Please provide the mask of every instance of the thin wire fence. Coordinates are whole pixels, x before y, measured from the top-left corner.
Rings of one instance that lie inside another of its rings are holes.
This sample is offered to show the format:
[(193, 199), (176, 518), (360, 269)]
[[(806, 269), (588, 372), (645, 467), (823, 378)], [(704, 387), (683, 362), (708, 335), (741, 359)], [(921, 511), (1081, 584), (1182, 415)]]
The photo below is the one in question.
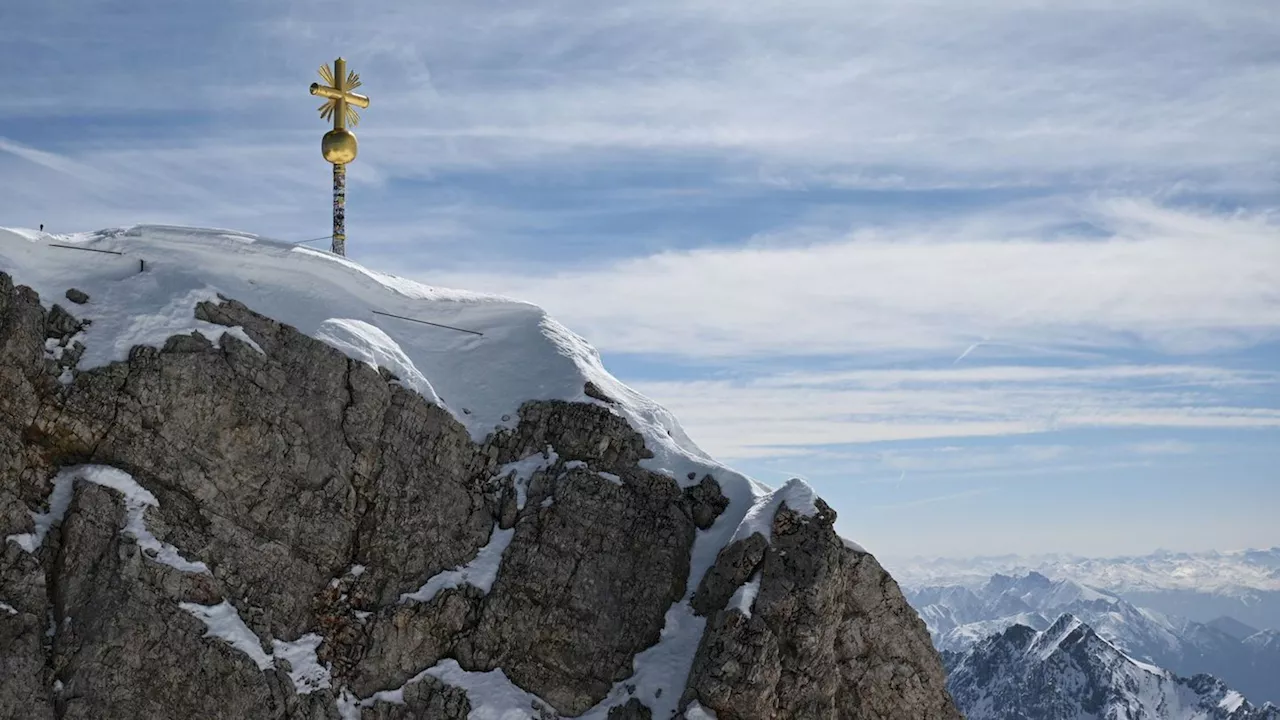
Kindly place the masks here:
[[(373, 314), (430, 326), (483, 337), (483, 333), (476, 331), (435, 322), (369, 309)], [(124, 253), (119, 251), (55, 244), (49, 244), (50, 247), (72, 250), (109, 254), (123, 257)], [(318, 238), (293, 243), (294, 246), (331, 238), (330, 235)], [(145, 270), (145, 260), (139, 259), (139, 271)]]

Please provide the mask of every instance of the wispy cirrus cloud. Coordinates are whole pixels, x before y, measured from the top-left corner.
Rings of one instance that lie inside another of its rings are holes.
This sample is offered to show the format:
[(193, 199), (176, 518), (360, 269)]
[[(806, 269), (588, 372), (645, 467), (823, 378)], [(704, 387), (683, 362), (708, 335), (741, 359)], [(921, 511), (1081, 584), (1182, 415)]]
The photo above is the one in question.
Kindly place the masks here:
[[(1273, 39), (1280, 21), (1265, 0), (1234, 0), (1212, 6), (1188, 0), (1031, 5), (1005, 0), (958, 5), (921, 0), (867, 2), (765, 0), (746, 7), (666, 0), (625, 7), (574, 0), (478, 5), (453, 1), (418, 4), (373, 0), (352, 15), (337, 1), (260, 4), (233, 0), (180, 8), (151, 0), (120, 8), (85, 1), (10, 7), (0, 36), (0, 58), (16, 68), (0, 116), (17, 142), (97, 166), (129, 187), (140, 212), (166, 210), (173, 199), (165, 184), (197, 184), (208, 189), (208, 202), (183, 205), (195, 224), (210, 224), (246, 202), (261, 210), (259, 224), (298, 223), (288, 206), (324, 192), (323, 168), (316, 158), (317, 127), (305, 89), (317, 65), (342, 51), (362, 73), (373, 99), (354, 185), (378, 181), (378, 193), (411, 199), (425, 181), (463, 188), (497, 176), (543, 185), (589, 174), (689, 162), (701, 167), (700, 190), (718, 196), (752, 189), (1046, 187), (1262, 192), (1273, 183), (1280, 106), (1267, 100), (1280, 75)], [(259, 198), (252, 174), (276, 174), (283, 167), (320, 176), (276, 186), (276, 215)], [(152, 157), (159, 145), (171, 151), (167, 159)], [(415, 215), (428, 222), (430, 204)], [(614, 177), (619, 188), (637, 179)]]
[[(1274, 146), (1266, 119), (1276, 109), (1256, 104), (1258, 91), (1272, 84), (1278, 71), (1265, 37), (1278, 22), (1260, 2), (1230, 2), (1210, 13), (1192, 2), (1141, 2), (1118, 8), (1087, 3), (1059, 6), (994, 1), (960, 6), (928, 2), (871, 2), (854, 8), (839, 2), (765, 2), (731, 9), (713, 3), (657, 2), (624, 9), (574, 1), (490, 11), (447, 2), (416, 11), (373, 5), (363, 19), (371, 32), (366, 47), (372, 56), (420, 84), (417, 92), (393, 93), (392, 118), (378, 131), (410, 151), (403, 159), (434, 154), (443, 168), (456, 163), (518, 163), (565, 156), (575, 166), (599, 153), (712, 153), (760, 163), (781, 177), (816, 178), (839, 168), (878, 184), (889, 178), (922, 185), (960, 177), (1058, 183), (1097, 173), (1167, 181), (1171, 170), (1190, 181), (1259, 182), (1267, 172), (1257, 149)], [(382, 46), (418, 48), (417, 53), (379, 52)], [(400, 110), (416, 121), (398, 123)]]

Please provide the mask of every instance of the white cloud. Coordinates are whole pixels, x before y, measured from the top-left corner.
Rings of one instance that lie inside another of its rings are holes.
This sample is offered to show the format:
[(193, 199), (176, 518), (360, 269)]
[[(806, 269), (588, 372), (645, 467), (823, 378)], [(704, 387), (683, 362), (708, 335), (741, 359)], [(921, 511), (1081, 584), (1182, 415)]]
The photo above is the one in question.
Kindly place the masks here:
[[(1280, 373), (1247, 373), (1202, 367), (1114, 367), (1076, 368), (984, 368), (977, 371), (862, 371), (764, 377), (751, 380), (641, 382), (635, 387), (673, 410), (693, 439), (714, 456), (736, 459), (786, 457), (804, 450), (814, 462), (856, 464), (855, 457), (824, 458), (819, 446), (914, 440), (1022, 435), (1083, 428), (1208, 429), (1280, 429), (1280, 409), (1243, 402), (1231, 392), (1244, 385), (1280, 387)], [(950, 457), (934, 448), (923, 454), (880, 453), (880, 467), (908, 473), (991, 469), (1003, 465), (1006, 454), (1017, 451), (1019, 465), (1043, 464), (1057, 460), (1066, 449), (1059, 445), (1034, 445), (1001, 450), (997, 457), (970, 451)], [(1167, 444), (1131, 447), (1133, 456), (1181, 450), (1181, 445)], [(1132, 384), (1133, 378), (1160, 378), (1156, 388)]]
[[(1038, 232), (1027, 232), (1026, 219), (986, 213), (951, 227), (911, 225), (859, 230), (822, 244), (719, 248), (664, 253), (591, 268), (524, 270), (507, 274), (432, 274), (431, 282), (503, 292), (540, 303), (607, 352), (667, 353), (687, 357), (722, 357), (806, 355), (879, 356), (894, 352), (954, 359), (979, 339), (1006, 346), (1072, 350), (1140, 346), (1178, 354), (1246, 347), (1280, 336), (1280, 228), (1261, 216), (1199, 214), (1133, 201), (1106, 201), (1073, 217), (1093, 223), (1096, 233), (1066, 237), (1054, 226), (1073, 215), (1044, 215)], [(963, 362), (985, 356), (981, 347)]]

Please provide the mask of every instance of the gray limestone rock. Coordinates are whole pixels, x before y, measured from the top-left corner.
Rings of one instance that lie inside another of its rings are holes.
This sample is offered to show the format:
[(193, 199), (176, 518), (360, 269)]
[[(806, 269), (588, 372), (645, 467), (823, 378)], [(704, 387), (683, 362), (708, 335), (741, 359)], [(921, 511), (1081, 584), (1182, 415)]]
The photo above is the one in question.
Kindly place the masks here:
[(383, 688), (400, 686), (423, 669), (455, 653), (457, 640), (477, 627), (483, 594), (473, 586), (465, 585), (458, 589), (445, 589), (429, 603), (414, 603), (399, 605), (371, 619), (364, 656), (351, 673), (352, 690), (359, 696), (366, 697)]
[(427, 676), (406, 686), (403, 692), (403, 704), (380, 701), (375, 703), (372, 708), (364, 708), (360, 715), (361, 720), (465, 720), (472, 709), (466, 691), (446, 685), (435, 678)]
[(85, 327), (86, 322), (76, 318), (59, 305), (55, 304), (46, 319), (46, 339), (59, 339), (73, 335)]
[(611, 709), (607, 716), (607, 720), (652, 720), (652, 711), (637, 699), (633, 698), (626, 703)]
[(697, 699), (704, 707), (716, 710), (718, 718), (761, 718), (790, 717), (778, 714), (777, 688), (782, 672), (778, 637), (759, 614), (748, 618), (739, 611), (718, 612), (711, 618), (696, 657), (691, 682), (692, 693), (687, 694), (687, 700)]
[(705, 475), (698, 484), (686, 488), (684, 492), (691, 509), (694, 522), (699, 529), (704, 530), (709, 528), (728, 506), (729, 502), (722, 492), (719, 485), (711, 475)]
[(769, 543), (760, 533), (754, 533), (746, 538), (728, 544), (720, 551), (714, 564), (703, 577), (691, 603), (694, 610), (699, 616), (707, 616), (724, 608), (737, 588), (747, 581), (763, 561)]
[(545, 508), (534, 504), (521, 515), (496, 584), (485, 603), (475, 634), (458, 649), (461, 663), (484, 669), (501, 667), (510, 678), (568, 715), (578, 715), (602, 699), (614, 683), (629, 676), (633, 655), (657, 641), (669, 606), (683, 597), (695, 527), (678, 502), (682, 492), (671, 478), (636, 470), (621, 486), (587, 470), (572, 470), (554, 483), (554, 503)]
[[(782, 506), (774, 517), (772, 536), (759, 567), (760, 587), (748, 618), (736, 608), (715, 611), (704, 635), (690, 675), (685, 701), (697, 700), (723, 720), (768, 720), (794, 718), (825, 720), (961, 720), (944, 688), (945, 674), (918, 615), (911, 609), (894, 582), (870, 555), (845, 546), (832, 528), (836, 513), (819, 500), (817, 515), (808, 518)], [(739, 559), (745, 554), (729, 546), (717, 561), (732, 567), (709, 575), (743, 577)]]
[(117, 492), (81, 482), (55, 542), (53, 564), (59, 583), (53, 595), (52, 620), (57, 630), (48, 662), (55, 682), (61, 686), (54, 696), (59, 718), (91, 719), (109, 717), (160, 718), (208, 716), (209, 708), (217, 708), (218, 717), (302, 717), (289, 680), (280, 683), (276, 670), (263, 671), (244, 654), (224, 644), (203, 640), (204, 624), (178, 606), (175, 599), (207, 605), (221, 602), (208, 577), (182, 573), (144, 558), (138, 546), (120, 534), (124, 509)]
[(595, 383), (589, 381), (584, 384), (584, 394), (592, 398), (599, 400), (608, 404), (615, 404), (616, 401), (603, 392)]
[(5, 603), (0, 608), (0, 718), (25, 717), (35, 720), (53, 720), (54, 716), (52, 682), (46, 681), (45, 650), (48, 607), (44, 572), (39, 562), (14, 543), (6, 543), (0, 549), (0, 602)]

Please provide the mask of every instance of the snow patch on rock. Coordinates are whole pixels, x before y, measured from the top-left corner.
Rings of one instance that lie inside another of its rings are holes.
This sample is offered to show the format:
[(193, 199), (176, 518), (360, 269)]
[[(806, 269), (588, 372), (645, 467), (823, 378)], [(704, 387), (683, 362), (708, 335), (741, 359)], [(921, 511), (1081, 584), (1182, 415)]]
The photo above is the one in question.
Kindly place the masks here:
[(434, 677), (447, 685), (459, 688), (467, 692), (472, 707), (469, 717), (478, 720), (489, 718), (494, 720), (537, 717), (536, 710), (540, 708), (551, 709), (549, 705), (536, 696), (521, 689), (509, 680), (501, 669), (484, 672), (465, 671), (454, 659), (445, 659), (421, 675)]
[(202, 562), (185, 560), (174, 546), (158, 540), (148, 529), (145, 522), (146, 507), (158, 507), (159, 503), (154, 495), (140, 485), (130, 474), (112, 467), (95, 465), (82, 465), (63, 469), (54, 477), (54, 487), (49, 500), (50, 511), (43, 513), (33, 513), (35, 532), (9, 536), (7, 540), (15, 542), (28, 552), (34, 552), (40, 547), (51, 528), (61, 523), (71, 502), (75, 481), (80, 480), (112, 489), (120, 493), (125, 500), (127, 520), (123, 531), (134, 539), (149, 558), (184, 572), (209, 574), (208, 567)]
[(288, 661), (290, 668), (289, 674), (298, 694), (304, 694), (331, 687), (330, 671), (319, 663), (316, 652), (323, 639), (319, 634), (309, 633), (292, 642), (273, 640), (273, 655), (275, 659)]
[[(505, 464), (499, 470), (496, 477), (500, 478), (513, 475), (513, 482), (517, 497), (517, 509), (522, 510), (526, 503), (528, 486), (534, 474), (551, 468), (560, 459), (553, 447), (549, 446), (540, 454), (536, 453), (520, 460)], [(573, 465), (577, 461), (566, 464)]]
[(240, 617), (236, 608), (229, 601), (225, 600), (219, 604), (207, 606), (188, 602), (179, 603), (180, 607), (203, 622), (207, 629), (204, 637), (222, 640), (249, 657), (262, 671), (273, 667), (272, 657), (264, 651), (257, 635), (250, 630)]
[(224, 336), (231, 336), (251, 347), (260, 354), (265, 355), (265, 353), (258, 343), (247, 334), (242, 326), (225, 327), (220, 325), (215, 325), (196, 320), (192, 322), (196, 324), (194, 331), (199, 333), (207, 339), (217, 348), (221, 348)]
[(633, 673), (629, 678), (617, 684), (603, 701), (580, 717), (580, 720), (607, 720), (609, 709), (624, 704), (632, 697), (637, 698), (651, 709), (655, 718), (672, 718), (678, 708), (680, 692), (671, 690), (684, 688), (706, 624), (706, 619), (695, 615), (686, 598), (668, 610), (658, 643), (638, 653), (633, 661)]
[(1229, 713), (1235, 712), (1244, 703), (1244, 698), (1239, 692), (1233, 691), (1229, 691), (1218, 704), (1219, 707), (1225, 710)]
[(344, 689), (338, 701), (339, 714), (343, 720), (360, 720), (362, 709), (374, 707), (379, 702), (400, 705), (405, 705), (405, 689), (427, 677), (433, 677), (447, 685), (461, 689), (467, 693), (471, 708), (468, 718), (475, 720), (528, 720), (541, 717), (540, 711), (552, 711), (551, 706), (536, 696), (521, 689), (509, 680), (501, 669), (484, 672), (465, 671), (454, 659), (446, 659), (412, 677), (402, 687), (377, 692), (360, 700)]
[(845, 548), (861, 553), (867, 553), (864, 547), (858, 543), (850, 539), (840, 536), (840, 539)]
[(315, 634), (307, 634), (292, 642), (273, 640), (271, 654), (264, 650), (260, 639), (243, 621), (234, 605), (226, 600), (218, 604), (208, 606), (187, 602), (179, 603), (181, 608), (203, 622), (206, 626), (204, 637), (222, 640), (249, 657), (260, 670), (269, 670), (276, 666), (276, 659), (288, 661), (289, 675), (296, 692), (300, 695), (331, 687), (330, 670), (319, 663), (316, 652), (324, 638)]
[(49, 510), (43, 513), (32, 513), (34, 531), (29, 533), (10, 535), (6, 537), (6, 541), (16, 543), (28, 553), (34, 553), (40, 548), (49, 531), (61, 522), (72, 500), (75, 475), (69, 470), (63, 470), (53, 479), (53, 489), (48, 500)]
[(757, 570), (750, 580), (739, 587), (730, 598), (727, 605), (727, 609), (736, 609), (749, 619), (752, 615), (755, 599), (759, 592), (761, 580), (760, 574)]
[(430, 382), (424, 377), (398, 343), (379, 327), (360, 320), (337, 318), (323, 321), (314, 336), (350, 357), (364, 362), (376, 370), (381, 366), (394, 374), (406, 388), (413, 390), (433, 404), (444, 406)]
[(400, 602), (411, 602), (428, 603), (441, 591), (448, 588), (456, 588), (463, 584), (473, 585), (486, 594), (490, 591), (496, 579), (501, 560), (515, 533), (514, 528), (504, 530), (495, 525), (488, 543), (482, 547), (475, 558), (464, 566), (439, 573), (431, 577), (416, 592), (401, 594)]
[(694, 700), (685, 710), (685, 716), (686, 720), (717, 720), (717, 716), (714, 711), (704, 708), (698, 701)]

